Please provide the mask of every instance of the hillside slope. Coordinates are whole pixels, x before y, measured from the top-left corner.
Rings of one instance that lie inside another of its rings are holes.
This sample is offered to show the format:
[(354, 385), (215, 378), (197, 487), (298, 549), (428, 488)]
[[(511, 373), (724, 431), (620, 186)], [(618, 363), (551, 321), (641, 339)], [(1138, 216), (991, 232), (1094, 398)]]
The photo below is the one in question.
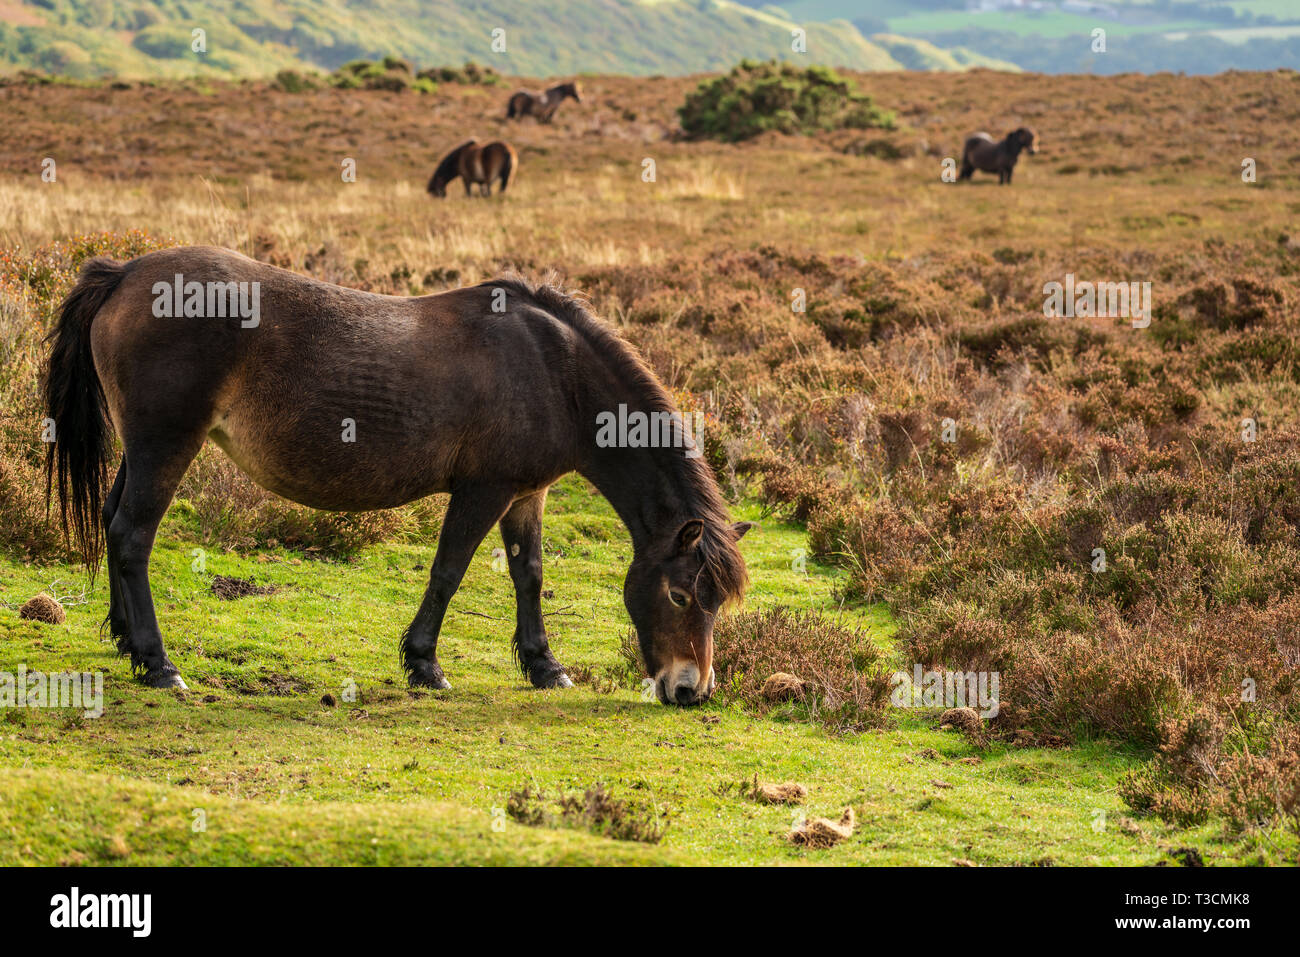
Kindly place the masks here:
[[(507, 74), (534, 75), (610, 72), (644, 75), (700, 72), (728, 67), (743, 57), (801, 56), (791, 51), (792, 29), (807, 31), (807, 58), (816, 62), (865, 70), (896, 70), (903, 64), (847, 21), (795, 23), (775, 9), (758, 10), (727, 0), (559, 0), (546, 6), (496, 0), (368, 0), (362, 3), (339, 0), (191, 0), (0, 0), (0, 69), (34, 68), (75, 77), (110, 75), (136, 77), (218, 73), (265, 75), (287, 67), (334, 68), (352, 59), (398, 54), (420, 65), (445, 65), (474, 59)], [(194, 30), (204, 30), (205, 51), (193, 50)], [(504, 30), (504, 51), (493, 41), (496, 30)]]

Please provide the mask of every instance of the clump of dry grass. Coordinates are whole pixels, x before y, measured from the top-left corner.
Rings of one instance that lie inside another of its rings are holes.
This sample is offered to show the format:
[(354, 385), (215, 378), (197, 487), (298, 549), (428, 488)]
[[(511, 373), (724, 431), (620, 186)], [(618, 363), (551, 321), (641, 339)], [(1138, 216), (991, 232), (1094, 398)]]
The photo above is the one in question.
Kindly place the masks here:
[(66, 619), (66, 613), (63, 607), (56, 598), (45, 593), (41, 593), (34, 596), (23, 604), (19, 609), (19, 618), (38, 621), (48, 624), (63, 624)]
[(851, 837), (856, 825), (855, 816), (852, 807), (846, 807), (838, 820), (820, 817), (810, 818), (792, 828), (787, 837), (791, 843), (815, 849), (823, 849), (831, 847)]
[(505, 808), (507, 815), (517, 822), (528, 826), (563, 827), (579, 828), (610, 839), (658, 844), (668, 831), (667, 813), (648, 804), (617, 798), (602, 784), (597, 784), (580, 794), (559, 794), (551, 797), (528, 786), (509, 794)]
[(753, 801), (766, 804), (801, 804), (808, 795), (807, 787), (796, 782), (773, 783), (767, 782), (759, 782), (756, 775), (746, 795)]

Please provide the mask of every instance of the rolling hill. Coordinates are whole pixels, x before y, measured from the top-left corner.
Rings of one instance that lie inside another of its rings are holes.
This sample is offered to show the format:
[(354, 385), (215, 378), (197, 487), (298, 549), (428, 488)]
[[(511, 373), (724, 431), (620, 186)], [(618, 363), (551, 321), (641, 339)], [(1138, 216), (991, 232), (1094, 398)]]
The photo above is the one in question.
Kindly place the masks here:
[[(285, 68), (335, 68), (350, 60), (396, 54), (420, 66), (457, 64), (472, 59), (510, 75), (549, 75), (583, 73), (678, 74), (726, 69), (742, 58), (805, 57), (815, 62), (864, 70), (898, 70), (919, 62), (932, 69), (962, 69), (970, 66), (1015, 67), (969, 51), (949, 52), (895, 37), (886, 45), (868, 39), (848, 21), (794, 21), (776, 8), (755, 8), (726, 0), (561, 0), (545, 5), (492, 0), (167, 0), (0, 0), (0, 70), (31, 68), (72, 77), (112, 76), (139, 77), (203, 74), (266, 75)], [(792, 30), (806, 30), (806, 55), (791, 52)], [(204, 50), (194, 50), (195, 30), (201, 30)], [(504, 49), (492, 43), (496, 29), (503, 31)]]

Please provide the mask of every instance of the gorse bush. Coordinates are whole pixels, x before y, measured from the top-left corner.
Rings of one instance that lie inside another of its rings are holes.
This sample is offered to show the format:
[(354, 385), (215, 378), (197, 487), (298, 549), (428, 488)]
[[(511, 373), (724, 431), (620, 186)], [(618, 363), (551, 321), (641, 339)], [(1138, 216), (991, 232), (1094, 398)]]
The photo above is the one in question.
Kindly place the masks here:
[(692, 137), (738, 141), (771, 131), (794, 134), (849, 128), (893, 128), (894, 114), (875, 107), (870, 97), (856, 92), (851, 82), (840, 77), (833, 69), (820, 66), (801, 68), (786, 62), (745, 60), (725, 76), (702, 81), (678, 111), (683, 130)]
[(344, 89), (363, 89), (402, 92), (412, 88), (414, 80), (409, 65), (395, 58), (388, 58), (382, 61), (357, 60), (349, 62), (333, 72), (329, 79), (330, 85)]
[[(415, 72), (409, 62), (394, 56), (388, 56), (379, 61), (361, 59), (348, 62), (329, 75), (329, 83), (333, 86), (346, 89), (370, 89), (400, 92), (410, 89), (422, 93), (435, 93), (440, 83), (490, 86), (502, 83), (504, 78), (492, 68), (468, 61), (461, 68), (446, 66), (423, 69)], [(288, 92), (296, 92), (309, 87), (309, 81), (304, 83), (303, 76), (292, 71), (283, 71), (276, 79), (276, 85)]]
[(319, 85), (317, 75), (291, 70), (282, 70), (275, 75), (272, 85), (286, 93), (300, 93), (316, 89)]
[(491, 67), (481, 65), (472, 60), (467, 62), (461, 67), (444, 66), (421, 69), (417, 75), (417, 79), (426, 79), (435, 83), (444, 83), (466, 85), (498, 85), (504, 82), (503, 77)]

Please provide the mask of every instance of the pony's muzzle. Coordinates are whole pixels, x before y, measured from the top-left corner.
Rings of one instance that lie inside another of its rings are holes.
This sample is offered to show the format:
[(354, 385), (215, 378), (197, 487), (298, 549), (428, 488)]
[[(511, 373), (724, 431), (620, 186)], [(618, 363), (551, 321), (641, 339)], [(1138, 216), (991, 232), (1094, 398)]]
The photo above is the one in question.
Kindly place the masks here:
[(661, 703), (687, 707), (705, 703), (711, 696), (715, 687), (715, 676), (712, 668), (708, 671), (707, 679), (703, 680), (698, 666), (692, 661), (677, 660), (660, 670), (655, 681), (656, 693)]

